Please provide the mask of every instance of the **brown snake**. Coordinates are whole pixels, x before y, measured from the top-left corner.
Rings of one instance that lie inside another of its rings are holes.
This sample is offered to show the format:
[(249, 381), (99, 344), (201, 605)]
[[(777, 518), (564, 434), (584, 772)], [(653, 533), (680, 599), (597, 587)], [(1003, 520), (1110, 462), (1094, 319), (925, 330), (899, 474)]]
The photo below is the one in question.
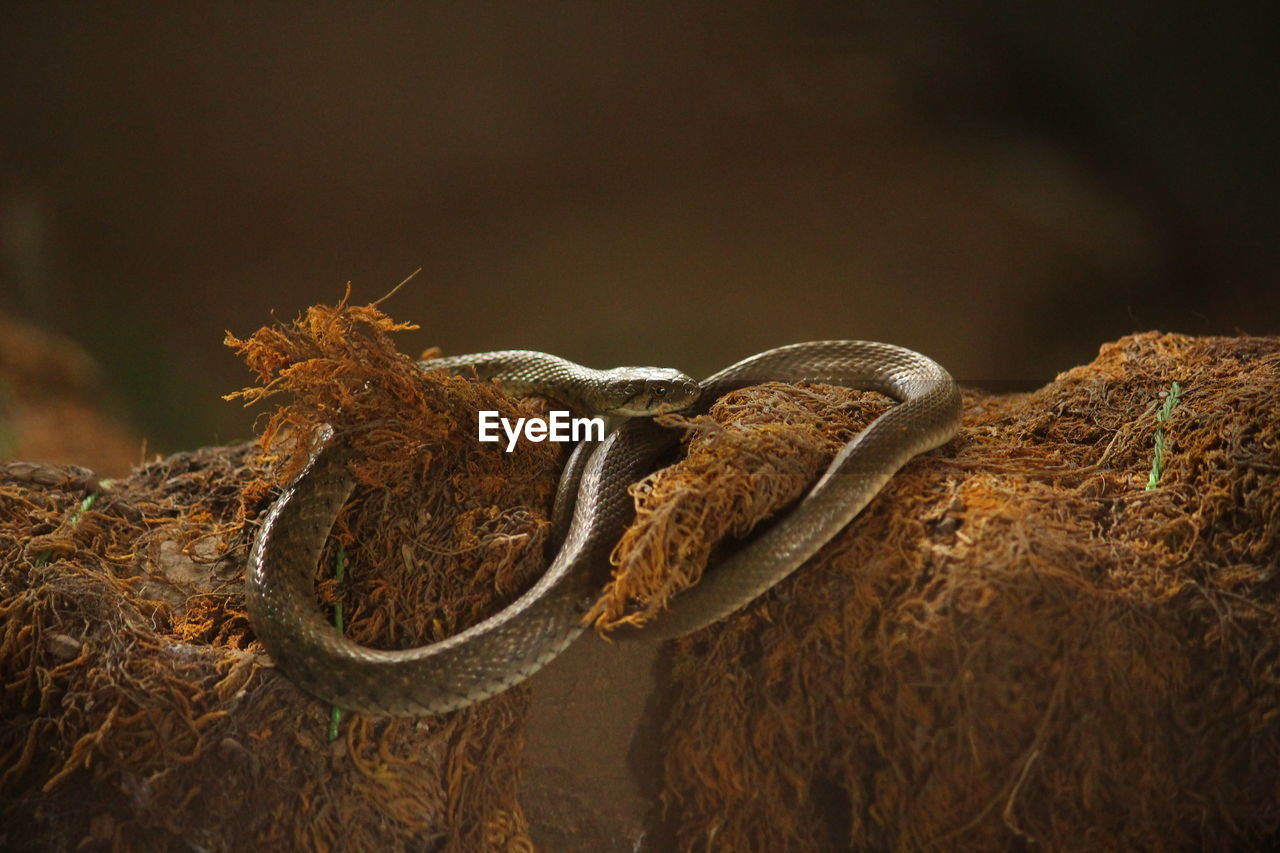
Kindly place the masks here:
[[(647, 417), (632, 417), (602, 442), (577, 449), (562, 478), (560, 504), (576, 492), (576, 502), (562, 546), (544, 575), (510, 606), (456, 635), (424, 647), (395, 651), (371, 650), (344, 637), (325, 619), (314, 599), (314, 577), (318, 559), (339, 510), (355, 486), (345, 464), (351, 452), (328, 425), (320, 429), (305, 467), (269, 509), (251, 549), (247, 577), (247, 607), (257, 635), (280, 668), (300, 688), (337, 706), (363, 712), (404, 716), (441, 714), (475, 703), (522, 681), (566, 648), (583, 631), (582, 615), (606, 578), (609, 553), (634, 512), (627, 486), (648, 474), (654, 462), (678, 440), (677, 431), (660, 428)], [(751, 543), (718, 565), (637, 636), (664, 638), (691, 633), (736, 611), (791, 573), (846, 526), (906, 461), (949, 440), (959, 427), (961, 408), (958, 386), (944, 368), (916, 352), (892, 345), (857, 340), (800, 343), (764, 351), (728, 367), (697, 385), (678, 372), (651, 367), (595, 371), (540, 352), (506, 351), (422, 362), (423, 369), (474, 370), (512, 393), (537, 393), (603, 413), (642, 415), (677, 410), (700, 415), (727, 391), (767, 381), (810, 381), (877, 391), (900, 401), (847, 443), (801, 502)]]

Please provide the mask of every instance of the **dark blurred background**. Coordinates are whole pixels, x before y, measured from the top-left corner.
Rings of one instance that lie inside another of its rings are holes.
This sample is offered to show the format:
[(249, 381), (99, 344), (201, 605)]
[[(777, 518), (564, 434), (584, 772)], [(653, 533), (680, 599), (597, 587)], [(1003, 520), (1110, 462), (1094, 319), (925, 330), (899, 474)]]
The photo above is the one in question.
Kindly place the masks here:
[(659, 362), (701, 375), (761, 348), (810, 338), (855, 337), (897, 342), (934, 355), (962, 379), (997, 383), (1045, 379), (1093, 356), (1101, 342), (1141, 329), (1211, 334), (1280, 333), (1273, 97), (1277, 79), (1276, 13), (1260, 2), (1184, 5), (1153, 2), (1041, 4), (928, 0), (845, 2), (444, 2), (418, 4), (318, 3), (5, 4), (0, 21), (0, 311), (66, 334), (93, 353), (125, 413), (159, 451), (247, 437), (254, 415), (219, 399), (250, 376), (221, 340), (340, 296), (350, 280), (358, 303), (378, 298), (418, 266), (424, 271), (383, 307), (423, 328), (400, 339), (405, 351), (539, 347), (597, 365)]

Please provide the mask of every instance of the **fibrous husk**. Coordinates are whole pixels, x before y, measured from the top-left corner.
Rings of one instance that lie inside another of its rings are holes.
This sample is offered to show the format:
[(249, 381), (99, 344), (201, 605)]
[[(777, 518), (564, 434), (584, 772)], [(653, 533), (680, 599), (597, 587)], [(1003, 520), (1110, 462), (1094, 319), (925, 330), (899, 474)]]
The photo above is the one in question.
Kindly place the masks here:
[[(1280, 823), (1280, 425), (1280, 340), (1141, 334), (1105, 346), (1095, 363), (1069, 371), (1036, 393), (1008, 395), (966, 394), (964, 428), (948, 446), (910, 462), (846, 531), (768, 595), (722, 623), (678, 642), (674, 654), (675, 702), (666, 723), (666, 801), (671, 830), (681, 850), (1008, 849), (1029, 846), (1055, 850), (1268, 848)], [(597, 614), (647, 614), (704, 569), (716, 538), (743, 530), (800, 495), (835, 447), (879, 405), (858, 391), (772, 387), (738, 391), (692, 424), (689, 457), (638, 487), (639, 518), (615, 554), (618, 575)], [(1149, 491), (1156, 418), (1175, 380), (1182, 395), (1165, 428), (1164, 468), (1156, 488)]]
[[(755, 605), (674, 647), (675, 699), (665, 724), (665, 803), (674, 847), (713, 850), (1267, 848), (1280, 821), (1280, 622), (1277, 615), (1280, 508), (1280, 341), (1148, 334), (1104, 346), (1098, 360), (1029, 395), (966, 394), (965, 429), (950, 445), (908, 463), (850, 528)], [(462, 379), (423, 374), (388, 342), (397, 326), (377, 310), (339, 304), (232, 342), (262, 379), (246, 396), (295, 395), (264, 427), (264, 445), (215, 448), (158, 460), (104, 486), (86, 471), (13, 465), (0, 469), (0, 843), (6, 849), (365, 849), (528, 850), (518, 796), (520, 731), (529, 697), (521, 688), (439, 721), (392, 721), (349, 714), (329, 742), (330, 708), (298, 691), (261, 656), (242, 606), (243, 562), (258, 519), (303, 456), (313, 425), (330, 421), (362, 450), (354, 471), (362, 484), (337, 524), (351, 578), (340, 588), (321, 560), (317, 608), (342, 597), (351, 635), (372, 646), (407, 647), (447, 635), (509, 602), (542, 568), (547, 509), (562, 459), (550, 445), (523, 444), (514, 455), (474, 441), (476, 409), (524, 417), (542, 409)], [(718, 544), (799, 498), (836, 448), (889, 403), (858, 391), (767, 386), (738, 392), (692, 422), (688, 458), (636, 487), (641, 513), (615, 556), (620, 573), (595, 612), (619, 622), (640, 622), (715, 562)], [(1147, 491), (1157, 413), (1174, 379), (1184, 390), (1165, 428), (1165, 464), (1156, 489)]]
[(361, 484), (336, 526), (336, 538), (344, 545), (348, 581), (338, 588), (330, 554), (320, 563), (317, 609), (343, 599), (348, 635), (371, 646), (408, 647), (441, 638), (503, 606), (528, 585), (542, 567), (547, 511), (561, 459), (554, 445), (529, 446), (514, 454), (474, 443), (475, 410), (488, 407), (511, 417), (538, 412), (536, 403), (510, 401), (488, 386), (423, 372), (393, 347), (388, 334), (404, 328), (373, 308), (346, 305), (312, 307), (295, 322), (267, 328), (244, 340), (228, 337), (262, 381), (239, 395), (253, 401), (285, 391), (295, 400), (270, 416), (261, 445), (217, 448), (160, 459), (106, 485), (70, 469), (9, 465), (0, 482), (0, 846), (7, 850), (89, 849), (324, 850), (530, 850), (517, 797), (521, 727), (529, 697), (520, 688), (447, 718), (422, 721), (343, 715), (330, 742), (331, 708), (294, 688), (261, 653), (243, 609), (243, 572), (248, 544), (277, 489), (299, 466), (316, 423), (331, 422), (363, 451), (354, 470)]

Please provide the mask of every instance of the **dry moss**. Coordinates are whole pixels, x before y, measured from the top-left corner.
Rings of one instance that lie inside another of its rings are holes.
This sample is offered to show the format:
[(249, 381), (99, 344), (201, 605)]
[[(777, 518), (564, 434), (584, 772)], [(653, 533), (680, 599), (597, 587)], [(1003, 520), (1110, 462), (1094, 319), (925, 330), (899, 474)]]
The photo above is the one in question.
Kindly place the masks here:
[[(675, 699), (666, 724), (665, 804), (681, 849), (979, 848), (1153, 849), (1266, 847), (1280, 823), (1280, 622), (1277, 611), (1280, 510), (1280, 340), (1139, 335), (1104, 347), (1098, 359), (1030, 395), (967, 394), (965, 429), (951, 445), (909, 463), (844, 535), (755, 605), (674, 648)], [(104, 488), (87, 471), (13, 464), (0, 470), (0, 840), (5, 849), (530, 849), (518, 800), (518, 754), (528, 695), (518, 689), (448, 718), (418, 722), (347, 716), (337, 742), (327, 742), (329, 708), (299, 692), (258, 654), (241, 596), (246, 548), (278, 485), (300, 462), (304, 437), (322, 420), (350, 432), (360, 448), (359, 489), (336, 526), (354, 578), (339, 591), (321, 566), (317, 607), (342, 595), (352, 636), (377, 647), (407, 646), (443, 637), (504, 605), (542, 569), (547, 509), (561, 460), (552, 446), (477, 447), (471, 432), (478, 407), (526, 417), (539, 409), (478, 384), (421, 372), (389, 342), (400, 326), (373, 308), (337, 304), (241, 340), (228, 336), (260, 376), (249, 402), (287, 391), (294, 399), (265, 422), (262, 447), (213, 448), (157, 461)], [(602, 625), (641, 621), (715, 560), (718, 540), (739, 535), (800, 496), (837, 446), (887, 404), (874, 396), (838, 389), (765, 386), (728, 396), (706, 418), (672, 421), (691, 430), (688, 458), (635, 487), (641, 513), (614, 556), (620, 572), (594, 612)], [(1172, 379), (1185, 389), (1168, 427), (1160, 488), (1146, 492), (1155, 411)]]
[[(759, 523), (802, 497), (840, 448), (889, 403), (877, 395), (819, 386), (770, 383), (724, 395), (707, 415), (690, 418), (673, 414), (657, 418), (663, 425), (687, 430), (686, 457), (677, 465), (652, 474), (631, 487), (638, 516), (619, 541), (611, 558), (617, 570), (586, 618), (604, 632), (622, 625), (642, 626), (658, 614), (676, 593), (697, 583), (720, 542), (744, 537)], [(833, 394), (839, 398), (833, 412)]]
[[(470, 434), (478, 407), (526, 417), (536, 408), (461, 379), (424, 375), (390, 343), (389, 333), (403, 329), (372, 307), (313, 307), (294, 323), (261, 330), (246, 340), (227, 337), (256, 372), (262, 384), (239, 395), (252, 402), (286, 391), (295, 401), (270, 415), (261, 445), (199, 451), (154, 462), (100, 491), (87, 511), (77, 514), (92, 480), (32, 466), (9, 468), (0, 479), (0, 711), (0, 845), (8, 849), (244, 849), (527, 850), (529, 846), (516, 793), (526, 693), (519, 689), (445, 719), (420, 722), (347, 715), (337, 742), (328, 743), (329, 707), (297, 691), (257, 650), (243, 607), (243, 569), (248, 544), (279, 483), (299, 464), (301, 436), (322, 420), (352, 431), (365, 454), (355, 470), (362, 485), (338, 524), (353, 579), (343, 591), (351, 637), (382, 647), (417, 645), (449, 634), (500, 607), (529, 583), (542, 566), (547, 507), (561, 460), (555, 447), (533, 446), (518, 454), (477, 450)], [(332, 582), (320, 585), (319, 599), (339, 595)]]
[[(968, 393), (964, 430), (949, 446), (910, 463), (850, 528), (801, 571), (727, 622), (680, 642), (674, 654), (676, 701), (666, 724), (666, 802), (680, 849), (1005, 849), (1030, 844), (1057, 850), (1265, 847), (1280, 824), (1280, 621), (1277, 609), (1280, 509), (1280, 340), (1200, 339), (1147, 333), (1104, 346), (1096, 363), (1067, 372), (1037, 393), (999, 397)], [(864, 418), (848, 417), (862, 395), (841, 389), (824, 390), (820, 407), (809, 394), (768, 388), (748, 390), (712, 409), (718, 426), (697, 423), (688, 459), (649, 479), (640, 491), (641, 516), (615, 556), (622, 572), (658, 561), (670, 566), (657, 582), (616, 579), (631, 601), (602, 602), (599, 613), (624, 612), (646, 595), (660, 602), (681, 579), (698, 577), (710, 551), (706, 536), (746, 528), (774, 508), (749, 499), (767, 481), (770, 504), (785, 505), (810, 480), (818, 447), (830, 449)], [(1169, 425), (1161, 487), (1147, 492), (1156, 409), (1173, 379), (1185, 390)], [(807, 439), (788, 435), (784, 446), (764, 423), (778, 413)]]

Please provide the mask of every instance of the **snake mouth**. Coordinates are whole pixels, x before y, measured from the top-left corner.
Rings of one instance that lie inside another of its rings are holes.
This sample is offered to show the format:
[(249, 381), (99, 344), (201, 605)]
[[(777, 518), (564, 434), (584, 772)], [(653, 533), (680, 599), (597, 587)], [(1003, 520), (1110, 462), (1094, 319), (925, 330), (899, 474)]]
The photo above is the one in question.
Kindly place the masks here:
[(691, 393), (683, 389), (674, 392), (665, 389), (657, 392), (646, 390), (634, 395), (623, 404), (611, 410), (610, 414), (632, 417), (648, 417), (685, 410), (697, 400), (697, 386), (695, 385)]
[(684, 398), (678, 401), (668, 401), (656, 402), (651, 405), (648, 412), (651, 415), (657, 415), (682, 411), (692, 405), (697, 399), (696, 394), (686, 399)]
[(610, 410), (607, 414), (625, 417), (650, 417), (680, 411), (684, 406), (648, 405), (639, 405), (635, 406), (627, 405)]

